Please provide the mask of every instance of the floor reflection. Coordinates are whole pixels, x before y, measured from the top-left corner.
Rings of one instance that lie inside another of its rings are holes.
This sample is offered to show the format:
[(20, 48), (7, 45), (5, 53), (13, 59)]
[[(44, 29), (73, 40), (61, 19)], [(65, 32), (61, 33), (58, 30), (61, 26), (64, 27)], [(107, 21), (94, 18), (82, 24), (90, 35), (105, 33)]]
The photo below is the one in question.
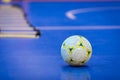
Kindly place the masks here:
[(90, 80), (91, 78), (89, 71), (89, 67), (88, 66), (76, 67), (67, 66), (63, 66), (62, 69), (61, 76), (61, 80)]

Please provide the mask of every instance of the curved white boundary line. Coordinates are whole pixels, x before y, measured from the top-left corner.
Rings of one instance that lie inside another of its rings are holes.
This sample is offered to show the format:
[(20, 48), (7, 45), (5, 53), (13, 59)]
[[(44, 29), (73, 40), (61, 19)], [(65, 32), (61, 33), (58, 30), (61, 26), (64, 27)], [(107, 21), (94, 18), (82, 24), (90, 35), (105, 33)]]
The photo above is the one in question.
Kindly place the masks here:
[[(120, 29), (120, 26), (44, 26), (42, 27), (37, 27), (37, 29), (42, 30), (107, 30)], [(95, 11), (111, 10), (116, 10), (120, 9), (120, 6), (116, 7), (104, 7), (90, 8), (77, 9), (66, 12), (66, 16), (71, 19), (74, 19), (72, 20), (76, 19), (75, 13), (76, 14), (85, 13)]]
[(37, 29), (42, 30), (107, 30), (120, 29), (120, 26), (43, 26), (45, 27), (39, 26), (41, 27), (36, 27)]
[(96, 11), (110, 10), (115, 10), (120, 9), (120, 5), (119, 7), (103, 7), (89, 8), (85, 8), (79, 9), (71, 10), (65, 13), (65, 14), (68, 18), (73, 20), (76, 19), (75, 13), (76, 14), (84, 13)]

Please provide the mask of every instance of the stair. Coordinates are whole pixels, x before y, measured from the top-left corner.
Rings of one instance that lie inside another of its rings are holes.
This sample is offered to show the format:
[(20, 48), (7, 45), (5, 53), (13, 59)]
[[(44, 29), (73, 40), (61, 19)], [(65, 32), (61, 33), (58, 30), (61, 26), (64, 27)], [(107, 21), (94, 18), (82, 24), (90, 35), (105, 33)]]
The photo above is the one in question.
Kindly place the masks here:
[(0, 37), (5, 37), (3, 38), (7, 37), (20, 38), (39, 38), (40, 36), (40, 31), (38, 30), (34, 27), (29, 24), (31, 23), (28, 23), (28, 21), (23, 10), (19, 7), (17, 7), (10, 5), (0, 5)]

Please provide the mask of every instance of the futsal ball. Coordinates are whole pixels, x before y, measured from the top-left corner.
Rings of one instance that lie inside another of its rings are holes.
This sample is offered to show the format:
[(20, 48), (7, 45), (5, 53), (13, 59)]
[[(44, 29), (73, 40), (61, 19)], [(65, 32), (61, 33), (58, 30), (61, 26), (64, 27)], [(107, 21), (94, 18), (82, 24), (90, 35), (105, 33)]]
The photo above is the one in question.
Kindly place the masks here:
[(92, 52), (92, 47), (90, 43), (85, 37), (77, 35), (74, 35), (69, 37), (62, 43), (61, 50), (61, 55), (65, 62), (67, 62), (69, 65), (74, 66), (79, 66), (83, 65), (90, 59)]

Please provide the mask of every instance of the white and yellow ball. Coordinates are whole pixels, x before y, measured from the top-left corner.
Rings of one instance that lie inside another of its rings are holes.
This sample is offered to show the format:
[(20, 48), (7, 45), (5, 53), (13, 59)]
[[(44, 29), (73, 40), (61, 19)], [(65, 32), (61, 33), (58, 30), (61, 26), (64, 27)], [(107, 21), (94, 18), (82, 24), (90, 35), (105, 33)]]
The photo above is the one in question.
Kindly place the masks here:
[(83, 65), (90, 59), (92, 52), (92, 47), (90, 43), (85, 37), (77, 35), (73, 35), (75, 36), (71, 36), (66, 39), (62, 44), (61, 49), (61, 53), (62, 57), (66, 63), (67, 62), (69, 65), (74, 66), (79, 66)]

